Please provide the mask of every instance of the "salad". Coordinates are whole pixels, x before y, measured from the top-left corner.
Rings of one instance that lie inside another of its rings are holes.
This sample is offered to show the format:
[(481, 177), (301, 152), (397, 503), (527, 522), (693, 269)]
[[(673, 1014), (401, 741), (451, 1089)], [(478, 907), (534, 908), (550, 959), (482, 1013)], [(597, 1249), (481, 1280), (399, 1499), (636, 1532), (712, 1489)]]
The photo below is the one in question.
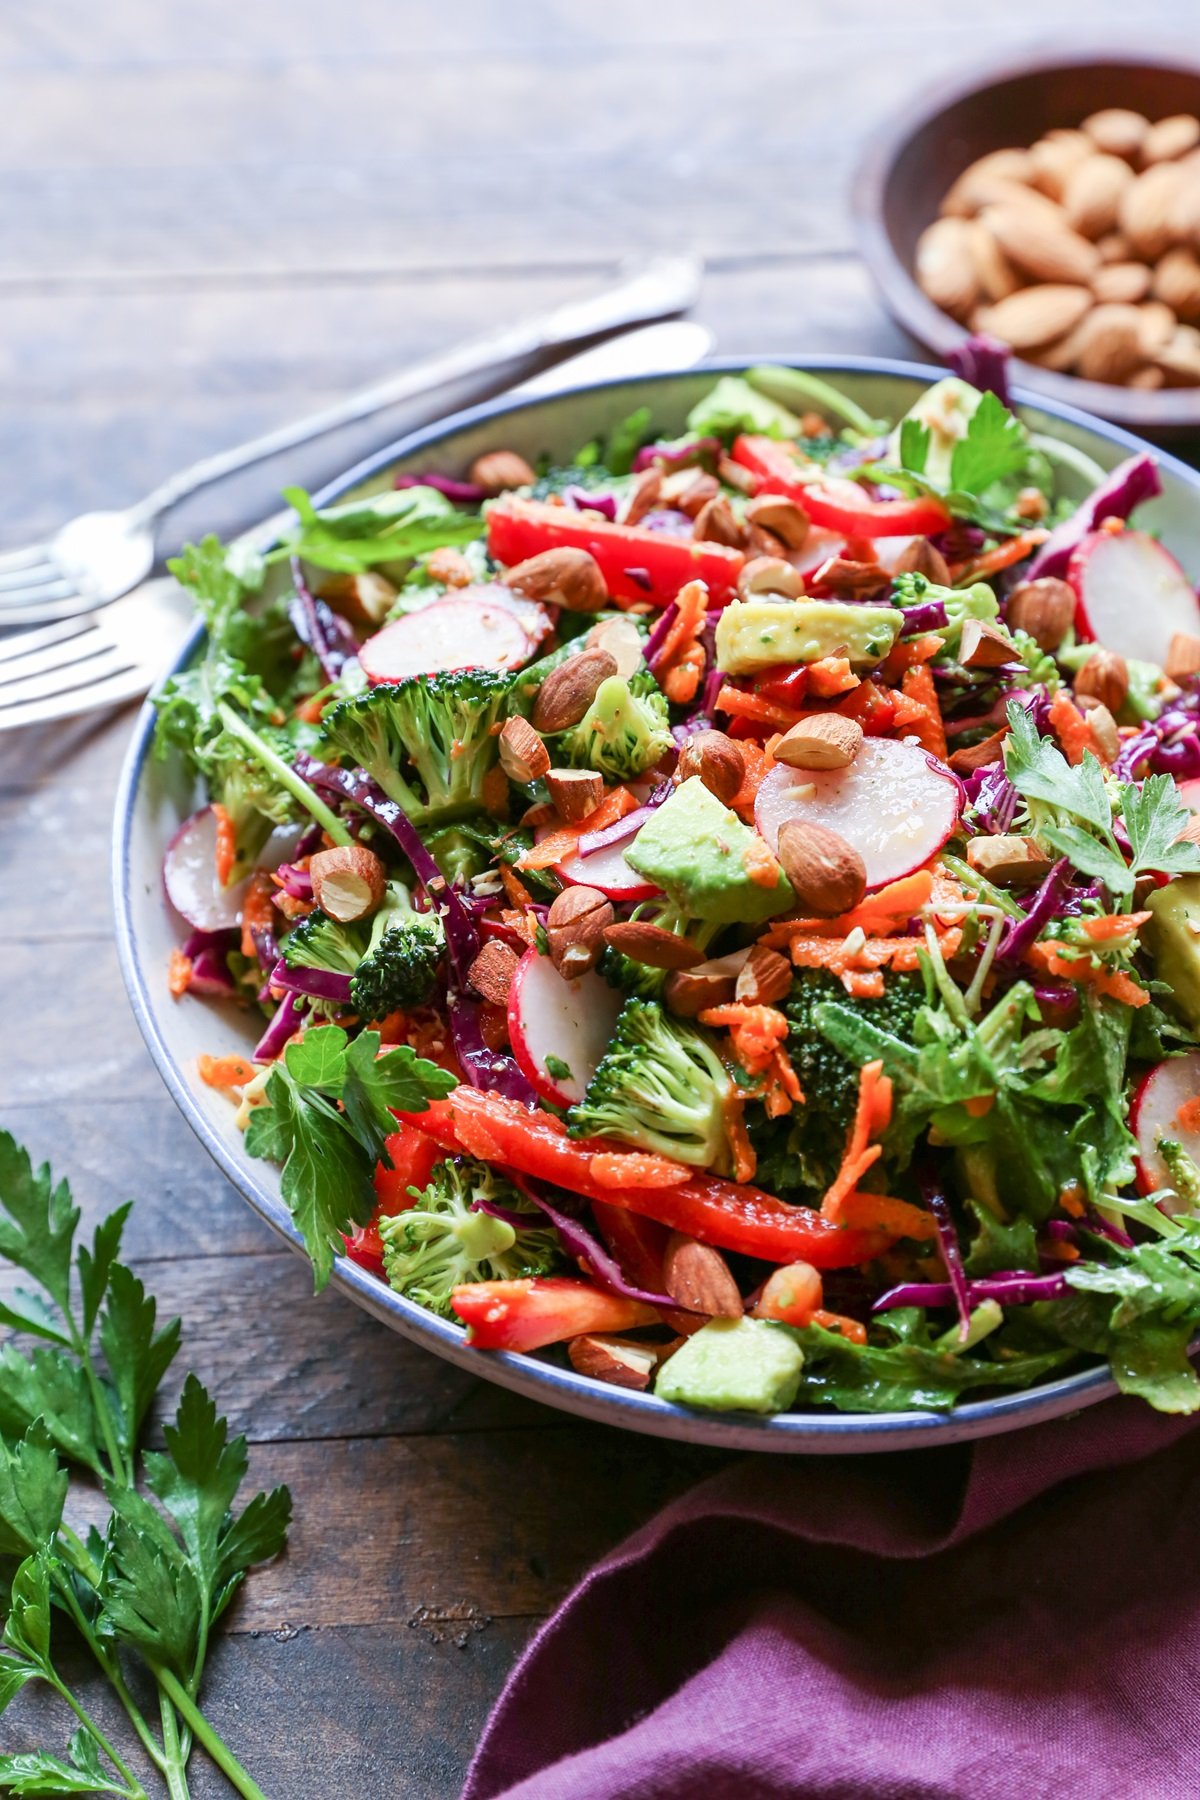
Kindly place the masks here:
[(234, 1103), (249, 1155), (273, 1161), (321, 1286), (344, 1253), (415, 1304), (463, 1325), (480, 1351), (558, 1348), (583, 1375), (704, 1409), (938, 1409), (1107, 1360), (1120, 1387), (1169, 1412), (1200, 1408), (1188, 1347), (1200, 1317), (1200, 606), (1176, 559), (1133, 515), (1160, 487), (1149, 453), (1106, 473), (1073, 446), (1033, 432), (1007, 405), (1003, 357), (980, 340), (898, 420), (878, 420), (815, 375), (771, 366), (720, 378), (670, 439), (644, 407), (558, 468), (497, 445), (460, 477), (435, 469), (327, 508), (292, 490), (295, 529), (264, 558), (201, 542), (172, 565), (207, 620), (204, 654), (158, 693), (157, 751), (184, 760), (209, 795), (167, 850), (165, 889), (191, 932), (170, 961), (170, 990), (259, 1014), (253, 1054), (201, 1058), (199, 1075)]

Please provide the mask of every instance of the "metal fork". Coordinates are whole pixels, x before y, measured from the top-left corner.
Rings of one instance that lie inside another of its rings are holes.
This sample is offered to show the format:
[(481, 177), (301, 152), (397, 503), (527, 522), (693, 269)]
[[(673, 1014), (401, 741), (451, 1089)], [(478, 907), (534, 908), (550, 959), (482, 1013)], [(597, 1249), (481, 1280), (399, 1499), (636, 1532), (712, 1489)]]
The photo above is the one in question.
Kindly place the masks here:
[(696, 297), (701, 265), (691, 257), (673, 255), (626, 267), (621, 282), (591, 296), (460, 345), (299, 420), (199, 462), (166, 481), (131, 509), (81, 514), (48, 541), (0, 554), (0, 625), (31, 624), (72, 617), (105, 605), (130, 591), (151, 571), (155, 557), (155, 528), (162, 514), (184, 497), (222, 477), (382, 409), (455, 386), (470, 384), (469, 397), (477, 399), (507, 386), (542, 363), (564, 356), (576, 345), (688, 309)]

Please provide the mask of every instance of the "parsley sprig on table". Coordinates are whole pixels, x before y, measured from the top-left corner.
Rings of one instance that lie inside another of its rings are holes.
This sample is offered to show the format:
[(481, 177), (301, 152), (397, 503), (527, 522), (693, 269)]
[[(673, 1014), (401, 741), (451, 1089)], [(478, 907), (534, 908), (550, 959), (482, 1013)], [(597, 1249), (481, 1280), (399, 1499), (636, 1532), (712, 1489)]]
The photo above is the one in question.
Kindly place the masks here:
[[(8, 1344), (0, 1354), (0, 1578), (8, 1577), (8, 1610), (0, 1653), (0, 1713), (28, 1683), (40, 1681), (59, 1694), (78, 1724), (65, 1749), (0, 1754), (0, 1792), (20, 1796), (100, 1794), (150, 1800), (142, 1780), (72, 1690), (55, 1661), (59, 1629), (69, 1619), (113, 1689), (172, 1800), (188, 1800), (187, 1766), (193, 1741), (199, 1741), (245, 1800), (264, 1800), (259, 1788), (204, 1717), (197, 1702), (212, 1630), (252, 1565), (275, 1556), (285, 1545), (292, 1502), (286, 1488), (258, 1494), (238, 1513), (233, 1508), (248, 1467), (245, 1439), (233, 1438), (199, 1380), (188, 1375), (163, 1453), (138, 1454), (142, 1426), (181, 1341), (178, 1320), (159, 1326), (155, 1301), (119, 1257), (128, 1204), (100, 1222), (89, 1245), (78, 1238), (79, 1213), (65, 1184), (54, 1185), (7, 1133), (0, 1133), (0, 1255), (34, 1283), (0, 1303), (0, 1324), (42, 1343), (28, 1354)], [(82, 1539), (68, 1522), (75, 1470), (98, 1480), (111, 1510), (103, 1533), (93, 1526)], [(139, 1662), (154, 1680), (160, 1712), (159, 1733), (153, 1732), (131, 1689), (129, 1676)], [(139, 1475), (153, 1500), (138, 1490)]]

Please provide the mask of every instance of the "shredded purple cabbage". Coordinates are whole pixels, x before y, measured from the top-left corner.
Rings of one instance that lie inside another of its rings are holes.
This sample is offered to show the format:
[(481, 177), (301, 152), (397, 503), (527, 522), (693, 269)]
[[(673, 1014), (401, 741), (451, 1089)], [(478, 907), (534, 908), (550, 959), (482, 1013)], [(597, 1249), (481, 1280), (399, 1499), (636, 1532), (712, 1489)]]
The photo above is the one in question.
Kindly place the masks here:
[(960, 1337), (965, 1339), (969, 1331), (970, 1315), (970, 1301), (960, 1248), (948, 1200), (941, 1188), (927, 1172), (917, 1176), (922, 1198), (933, 1214), (937, 1229), (940, 1250), (960, 1319)]
[(307, 869), (298, 868), (293, 864), (283, 863), (277, 868), (275, 873), (283, 890), (289, 897), (306, 902), (313, 900), (314, 890), (311, 874)]
[(1011, 830), (1019, 805), (1019, 795), (1007, 775), (1002, 760), (981, 768), (966, 776), (964, 784), (971, 816), (970, 822), (977, 830), (997, 835), (1007, 834)]
[(967, 338), (950, 352), (946, 359), (948, 365), (955, 374), (981, 392), (992, 392), (1007, 408), (1012, 405), (1009, 377), (1010, 350), (1006, 344), (984, 333), (976, 333)]
[(1049, 1026), (1062, 1026), (1077, 1012), (1079, 1005), (1079, 994), (1077, 989), (1068, 982), (1046, 977), (1034, 984), (1034, 993), (1044, 1021)]
[(668, 469), (678, 469), (707, 455), (719, 456), (722, 451), (721, 441), (715, 437), (699, 437), (677, 444), (656, 443), (641, 447), (635, 455), (632, 466), (633, 473), (641, 473), (658, 462), (665, 464)]
[(986, 542), (986, 534), (980, 527), (960, 520), (955, 520), (942, 531), (929, 537), (929, 541), (949, 563), (965, 561), (981, 552)]
[(1131, 738), (1124, 742), (1113, 765), (1114, 771), (1122, 780), (1133, 780), (1142, 763), (1147, 764), (1143, 773), (1167, 773), (1182, 781), (1200, 775), (1200, 694), (1193, 680), (1188, 689), (1168, 703), (1157, 719), (1147, 723)]
[[(547, 1216), (558, 1232), (569, 1255), (583, 1262), (599, 1285), (618, 1295), (654, 1306), (673, 1309), (677, 1304), (669, 1295), (640, 1289), (628, 1281), (615, 1258), (593, 1233), (559, 1204), (551, 1203), (541, 1185), (515, 1176), (514, 1183), (525, 1196)], [(520, 1215), (504, 1214), (514, 1226)], [(485, 1204), (484, 1210), (493, 1210)]]
[(671, 602), (662, 612), (656, 622), (643, 648), (643, 659), (652, 671), (656, 668), (665, 641), (679, 615), (679, 609), (676, 602)]
[(661, 507), (647, 512), (638, 522), (640, 528), (670, 536), (691, 538), (693, 531), (693, 521), (689, 515), (674, 508)]
[[(1067, 1290), (1067, 1282), (1063, 1274), (1036, 1275), (1022, 1271), (1004, 1271), (992, 1276), (967, 1281), (965, 1285), (969, 1305), (973, 1307), (985, 1301), (993, 1300), (1003, 1305), (1021, 1305), (1060, 1298)], [(956, 1303), (955, 1289), (947, 1283), (906, 1283), (888, 1291), (874, 1303), (872, 1310), (877, 1313), (901, 1307), (950, 1307)]]
[(349, 1005), (351, 977), (338, 972), (306, 967), (291, 968), (281, 956), (270, 973), (268, 986), (341, 1005)]
[(584, 859), (614, 844), (623, 842), (637, 833), (646, 822), (650, 814), (667, 799), (673, 790), (673, 784), (669, 779), (659, 783), (644, 803), (607, 827), (583, 835), (579, 838), (576, 849), (577, 856)]
[(567, 503), (578, 510), (589, 510), (599, 513), (611, 522), (616, 522), (618, 506), (616, 496), (597, 490), (590, 490), (577, 485), (569, 485), (563, 491), (563, 496)]
[(407, 474), (395, 476), (393, 485), (396, 490), (422, 486), (432, 488), (455, 503), (477, 505), (487, 497), (486, 490), (477, 484), (435, 473), (426, 473), (417, 475)]
[(948, 624), (945, 603), (939, 600), (927, 600), (904, 609), (902, 635), (906, 635), (937, 629)]
[(1062, 906), (1071, 882), (1071, 864), (1064, 856), (1054, 864), (1033, 896), (1023, 918), (1008, 921), (995, 958), (1000, 965), (1010, 965), (1021, 961), (1027, 951), (1037, 940), (1044, 927), (1061, 914)]
[(648, 569), (642, 566), (627, 567), (623, 572), (625, 576), (643, 591), (648, 592), (652, 591), (653, 583)]
[(357, 657), (358, 645), (351, 627), (323, 601), (314, 597), (304, 578), (299, 557), (292, 556), (291, 561), (292, 577), (296, 592), (288, 606), (288, 616), (299, 640), (311, 649), (316, 657), (327, 682), (335, 681), (349, 661)]
[(194, 929), (182, 949), (191, 964), (188, 986), (189, 992), (216, 998), (227, 997), (235, 991), (236, 984), (227, 964), (227, 954), (240, 943), (240, 932), (235, 928), (224, 928), (214, 932)]
[(277, 1059), (290, 1039), (299, 1029), (305, 1016), (306, 1008), (300, 995), (293, 992), (288, 994), (277, 1010), (266, 1030), (252, 1053), (252, 1059), (257, 1062), (269, 1062)]
[[(278, 942), (274, 933), (269, 926), (251, 926), (251, 934), (260, 968), (268, 974), (278, 960), (280, 953)], [(266, 985), (269, 991), (269, 981)]]
[(1026, 569), (1025, 580), (1064, 575), (1071, 556), (1083, 538), (1112, 516), (1126, 521), (1139, 505), (1161, 494), (1163, 486), (1153, 457), (1143, 451), (1121, 463), (1080, 505), (1072, 516), (1053, 529)]

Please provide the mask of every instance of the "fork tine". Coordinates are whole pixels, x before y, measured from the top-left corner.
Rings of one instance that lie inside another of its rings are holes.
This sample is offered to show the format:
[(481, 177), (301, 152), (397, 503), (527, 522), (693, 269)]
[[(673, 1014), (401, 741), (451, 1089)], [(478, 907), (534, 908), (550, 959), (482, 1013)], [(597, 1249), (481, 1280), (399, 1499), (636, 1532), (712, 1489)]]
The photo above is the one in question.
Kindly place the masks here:
[(77, 634), (88, 627), (89, 620), (72, 617), (58, 622), (48, 624), (39, 629), (23, 631), (0, 636), (0, 664), (23, 657), (48, 645), (60, 642)]
[(0, 664), (0, 702), (8, 688), (46, 672), (74, 667), (109, 646), (111, 641), (101, 633), (91, 628), (89, 622), (38, 647), (25, 645), (24, 652)]
[(0, 686), (0, 713), (9, 707), (70, 692), (74, 695), (112, 676), (128, 672), (134, 660), (115, 645), (105, 642), (97, 646), (96, 652), (84, 660), (73, 658), (69, 661), (44, 665), (27, 677), (11, 680)]
[(31, 545), (20, 549), (0, 553), (0, 570), (26, 568), (41, 562), (49, 561), (49, 545)]
[(0, 613), (4, 607), (29, 601), (44, 602), (68, 598), (77, 592), (75, 585), (65, 578), (57, 567), (47, 564), (29, 570), (0, 575)]
[(0, 705), (0, 732), (45, 723), (103, 707), (113, 707), (145, 694), (154, 679), (152, 672), (144, 666), (136, 666), (121, 673), (69, 691), (41, 699), (28, 699), (8, 706)]

